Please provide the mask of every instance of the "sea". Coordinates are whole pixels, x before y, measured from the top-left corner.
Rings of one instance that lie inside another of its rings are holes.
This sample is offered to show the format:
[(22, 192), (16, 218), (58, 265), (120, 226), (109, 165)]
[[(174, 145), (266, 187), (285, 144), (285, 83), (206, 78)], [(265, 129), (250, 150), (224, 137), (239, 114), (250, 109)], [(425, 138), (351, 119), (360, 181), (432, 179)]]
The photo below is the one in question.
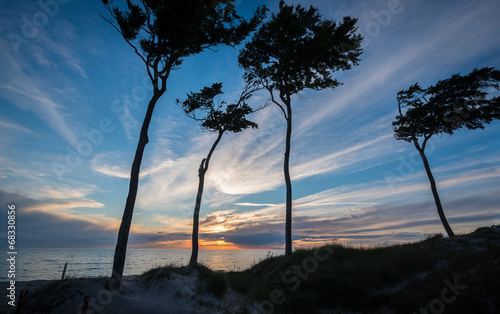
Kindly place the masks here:
[[(24, 248), (18, 250), (15, 260), (15, 281), (48, 280), (61, 279), (65, 263), (68, 263), (65, 277), (89, 277), (110, 276), (113, 262), (114, 249), (62, 248)], [(220, 271), (240, 271), (248, 268), (269, 256), (284, 255), (284, 250), (200, 250), (198, 261), (213, 270)], [(136, 249), (128, 248), (127, 253), (124, 275), (138, 275), (154, 267), (169, 265), (184, 266), (189, 263), (191, 249)], [(4, 260), (0, 265), (0, 281), (8, 281), (9, 264)]]

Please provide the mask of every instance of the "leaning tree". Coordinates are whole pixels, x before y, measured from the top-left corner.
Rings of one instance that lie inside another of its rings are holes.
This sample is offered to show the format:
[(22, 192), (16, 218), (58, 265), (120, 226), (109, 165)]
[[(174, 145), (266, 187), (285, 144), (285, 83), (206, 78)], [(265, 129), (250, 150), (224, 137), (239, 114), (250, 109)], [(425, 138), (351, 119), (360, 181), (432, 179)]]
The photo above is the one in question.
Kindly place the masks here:
[(423, 162), (431, 187), (439, 217), (449, 237), (453, 238), (454, 234), (446, 219), (438, 193), (435, 180), (431, 171), (425, 152), (426, 145), (432, 136), (444, 133), (451, 135), (458, 129), (483, 129), (485, 123), (489, 124), (492, 120), (500, 118), (500, 97), (492, 97), (489, 92), (491, 88), (499, 90), (500, 76), (500, 71), (489, 68), (473, 69), (469, 75), (456, 74), (445, 80), (441, 80), (436, 84), (424, 89), (417, 83), (404, 90), (398, 92), (397, 97), (399, 114), (393, 124), (396, 139), (413, 143)]
[(212, 49), (220, 45), (237, 45), (252, 31), (259, 25), (265, 14), (265, 8), (258, 8), (250, 20), (245, 20), (236, 13), (234, 0), (141, 0), (136, 3), (126, 0), (127, 8), (123, 10), (113, 4), (113, 0), (102, 0), (105, 7), (109, 12), (110, 18), (103, 18), (116, 29), (126, 42), (134, 51), (146, 66), (147, 74), (153, 86), (153, 91), (141, 129), (134, 160), (131, 169), (131, 175), (128, 195), (118, 236), (113, 265), (112, 279), (110, 283), (110, 288), (116, 284), (116, 289), (120, 287), (123, 273), (128, 239), (139, 182), (139, 173), (145, 147), (149, 140), (148, 131), (155, 105), (166, 90), (167, 80), (172, 70), (180, 66), (185, 57), (197, 54), (207, 49)]
[(246, 85), (237, 102), (233, 104), (228, 104), (223, 101), (216, 105), (215, 98), (222, 94), (222, 83), (216, 83), (209, 87), (204, 87), (199, 93), (191, 93), (187, 95), (187, 99), (182, 102), (177, 101), (182, 107), (187, 116), (201, 123), (201, 127), (205, 130), (217, 133), (217, 137), (211, 147), (206, 158), (203, 158), (198, 170), (199, 184), (195, 204), (193, 218), (192, 252), (189, 264), (192, 267), (197, 265), (199, 246), (198, 240), (199, 230), (199, 216), (204, 185), (205, 175), (208, 170), (211, 158), (223, 135), (228, 132), (237, 133), (249, 128), (258, 128), (257, 124), (246, 119), (246, 116), (254, 111), (246, 102), (259, 87), (251, 85)]
[(251, 41), (247, 43), (239, 56), (239, 63), (245, 70), (246, 81), (258, 83), (270, 93), (271, 102), (277, 105), (281, 110), (286, 121), (286, 131), (284, 161), (284, 172), (286, 191), (285, 255), (290, 255), (292, 251), (292, 188), (289, 168), (290, 148), (292, 129), (292, 96), (299, 93), (306, 88), (318, 90), (337, 87), (340, 83), (333, 76), (334, 71), (347, 70), (358, 63), (361, 52), (360, 46), (362, 37), (356, 34), (356, 19), (346, 16), (341, 23), (322, 18), (317, 9), (311, 6), (309, 10), (299, 5), (295, 7), (287, 5), (281, 0), (279, 4), (279, 12), (275, 14), (255, 33)]

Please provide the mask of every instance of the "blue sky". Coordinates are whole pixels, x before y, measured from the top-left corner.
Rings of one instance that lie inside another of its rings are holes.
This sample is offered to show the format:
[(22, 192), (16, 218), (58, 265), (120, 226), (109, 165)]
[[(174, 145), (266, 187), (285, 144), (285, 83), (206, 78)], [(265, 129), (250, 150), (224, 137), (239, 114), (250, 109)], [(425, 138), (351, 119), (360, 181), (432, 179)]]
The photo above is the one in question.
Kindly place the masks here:
[[(126, 43), (99, 15), (106, 13), (99, 1), (47, 0), (16, 2), (0, 0), (0, 202), (5, 210), (10, 203), (17, 206), (18, 245), (24, 247), (114, 247), (128, 189), (128, 178), (141, 124), (151, 92), (144, 66)], [(425, 87), (456, 73), (466, 73), (485, 66), (500, 68), (500, 1), (423, 1), (419, 0), (361, 1), (325, 1), (307, 1), (326, 18), (338, 20), (347, 15), (358, 18), (359, 32), (365, 37), (360, 66), (335, 75), (344, 85), (332, 90), (306, 91), (293, 99), (294, 121), (291, 163), (294, 205), (293, 233), (295, 246), (312, 246), (337, 239), (346, 243), (371, 245), (419, 240), (432, 233), (443, 232), (423, 166), (412, 144), (394, 140), (391, 124), (397, 112), (396, 93), (416, 82)], [(170, 248), (189, 247), (192, 214), (197, 186), (197, 169), (217, 134), (204, 132), (176, 106), (175, 100), (214, 82), (224, 83), (224, 100), (234, 100), (242, 87), (242, 69), (237, 66), (237, 48), (219, 48), (187, 59), (169, 78), (167, 92), (156, 107), (150, 130), (150, 142), (146, 147), (129, 246), (140, 248)], [(284, 183), (282, 171), (285, 122), (279, 108), (271, 106), (251, 116), (260, 129), (225, 135), (213, 158), (207, 177), (201, 211), (201, 248), (284, 248)], [(446, 215), (456, 233), (468, 232), (479, 226), (498, 224), (500, 216), (500, 123), (496, 121), (483, 130), (465, 131), (433, 137), (428, 146), (427, 155), (434, 173)], [(279, 1), (238, 0), (236, 9), (247, 17), (258, 4), (264, 3), (275, 12)], [(254, 95), (250, 102), (254, 107), (265, 103), (268, 97), (263, 93)], [(0, 229), (5, 234), (7, 224), (5, 212)], [(302, 1), (286, 1), (295, 5)]]

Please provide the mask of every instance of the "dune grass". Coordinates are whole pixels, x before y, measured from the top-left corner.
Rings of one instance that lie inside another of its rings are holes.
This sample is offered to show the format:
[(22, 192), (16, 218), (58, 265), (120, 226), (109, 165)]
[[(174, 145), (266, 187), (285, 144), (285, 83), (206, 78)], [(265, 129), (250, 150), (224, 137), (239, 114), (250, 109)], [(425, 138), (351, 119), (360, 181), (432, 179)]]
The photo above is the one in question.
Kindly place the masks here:
[(484, 232), (480, 230), (468, 235), (450, 239), (437, 235), (420, 242), (376, 248), (356, 248), (333, 244), (314, 249), (297, 250), (288, 259), (283, 256), (271, 257), (242, 272), (232, 272), (225, 274), (231, 288), (245, 294), (253, 300), (257, 310), (264, 313), (268, 312), (315, 313), (322, 309), (335, 310), (341, 312), (384, 313), (431, 313), (430, 306), (438, 313), (443, 309), (450, 313), (497, 313), (500, 309), (500, 294), (495, 292), (500, 278), (500, 234), (497, 227), (497, 232)]
[(418, 242), (391, 246), (367, 248), (347, 246), (334, 243), (317, 248), (296, 250), (290, 257), (270, 255), (246, 270), (223, 273), (213, 271), (203, 265), (192, 268), (172, 265), (154, 268), (144, 273), (142, 277), (157, 280), (172, 272), (187, 276), (196, 270), (199, 279), (198, 291), (212, 293), (221, 299), (228, 288), (246, 295), (253, 305), (248, 311), (259, 313), (316, 313), (324, 310), (342, 313), (430, 313), (442, 311), (452, 313), (500, 313), (500, 294), (496, 292), (500, 276), (500, 225), (489, 228), (479, 228), (475, 232), (450, 239), (438, 234)]
[(203, 264), (199, 263), (196, 267), (180, 266), (176, 264), (170, 264), (163, 266), (156, 266), (140, 275), (146, 285), (150, 285), (164, 278), (171, 279), (173, 273), (184, 276), (194, 275), (198, 275), (197, 292), (208, 292), (214, 294), (217, 298), (222, 298), (227, 288), (226, 277), (221, 273), (215, 272)]
[[(347, 246), (335, 243), (316, 248), (296, 250), (290, 257), (270, 255), (246, 270), (223, 273), (214, 271), (201, 264), (194, 268), (172, 264), (154, 267), (139, 276), (147, 287), (165, 279), (171, 279), (174, 275), (197, 277), (196, 290), (200, 294), (210, 293), (221, 299), (229, 289), (244, 294), (248, 300), (247, 309), (249, 313), (339, 313), (500, 313), (500, 295), (497, 291), (500, 280), (500, 225), (487, 228), (480, 228), (472, 233), (449, 239), (438, 234), (419, 242), (382, 247), (366, 248)], [(65, 287), (72, 282), (85, 279), (69, 278), (61, 281), (55, 281), (29, 295), (27, 301), (34, 300), (37, 308), (42, 308), (45, 303), (56, 304), (49, 299), (65, 293)], [(107, 278), (88, 278), (99, 282), (104, 288)]]

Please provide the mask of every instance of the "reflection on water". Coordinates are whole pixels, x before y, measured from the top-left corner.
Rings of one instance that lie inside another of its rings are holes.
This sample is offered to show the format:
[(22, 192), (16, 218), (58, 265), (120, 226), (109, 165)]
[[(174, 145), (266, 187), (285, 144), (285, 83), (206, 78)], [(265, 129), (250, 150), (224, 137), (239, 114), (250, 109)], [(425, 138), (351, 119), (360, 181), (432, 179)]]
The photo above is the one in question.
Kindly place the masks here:
[[(16, 259), (16, 281), (37, 280), (47, 280), (60, 279), (65, 263), (69, 262), (65, 276), (84, 277), (109, 276), (112, 268), (114, 249), (19, 249)], [(154, 249), (128, 249), (124, 275), (133, 275), (140, 274), (154, 266), (170, 264), (182, 266), (188, 264), (191, 251), (190, 249), (170, 249), (166, 250)], [(199, 262), (215, 270), (223, 270), (228, 271), (245, 269), (264, 258), (269, 254), (278, 255), (284, 254), (283, 250), (199, 250)], [(6, 263), (0, 263), (0, 281), (6, 281), (8, 271)]]

